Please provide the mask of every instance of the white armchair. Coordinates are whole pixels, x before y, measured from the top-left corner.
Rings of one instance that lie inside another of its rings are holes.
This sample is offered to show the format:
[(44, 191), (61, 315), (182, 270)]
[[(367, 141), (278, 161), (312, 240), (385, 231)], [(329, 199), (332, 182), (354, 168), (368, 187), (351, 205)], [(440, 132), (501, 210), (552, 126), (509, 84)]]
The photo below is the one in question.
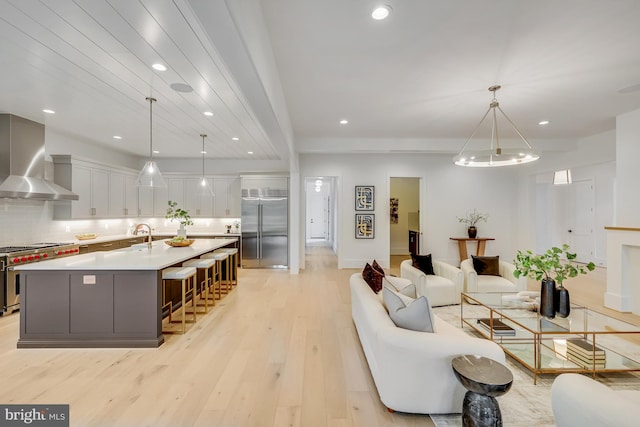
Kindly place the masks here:
[(460, 294), (463, 289), (464, 279), (462, 270), (454, 266), (441, 261), (432, 260), (434, 275), (427, 275), (422, 271), (413, 266), (412, 260), (408, 259), (401, 262), (400, 269), (401, 277), (409, 280), (416, 285), (416, 292), (418, 296), (426, 296), (431, 306), (439, 306), (456, 304), (460, 304)]
[(476, 272), (471, 258), (465, 260), (461, 263), (460, 268), (464, 275), (464, 286), (465, 292), (518, 292), (525, 291), (527, 286), (527, 278), (522, 276), (518, 279), (513, 274), (515, 269), (514, 265), (505, 261), (499, 260), (499, 276), (489, 275), (481, 275)]

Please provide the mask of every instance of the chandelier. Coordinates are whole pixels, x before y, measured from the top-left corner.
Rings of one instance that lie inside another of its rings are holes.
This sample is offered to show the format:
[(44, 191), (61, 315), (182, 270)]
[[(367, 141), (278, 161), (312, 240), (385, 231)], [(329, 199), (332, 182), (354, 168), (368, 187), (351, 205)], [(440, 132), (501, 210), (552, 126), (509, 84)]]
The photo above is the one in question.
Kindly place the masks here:
[[(466, 141), (459, 153), (454, 158), (455, 165), (470, 167), (495, 167), (522, 164), (532, 162), (539, 159), (540, 155), (534, 151), (526, 139), (504, 112), (500, 106), (495, 96), (495, 92), (501, 88), (500, 84), (487, 88), (494, 95), (488, 109), (471, 135)], [(523, 143), (516, 147), (510, 146), (501, 146), (499, 135), (498, 120), (498, 113), (499, 111), (502, 115), (515, 131)], [(469, 143), (488, 116), (492, 118), (490, 145), (486, 148), (476, 149), (467, 149)]]

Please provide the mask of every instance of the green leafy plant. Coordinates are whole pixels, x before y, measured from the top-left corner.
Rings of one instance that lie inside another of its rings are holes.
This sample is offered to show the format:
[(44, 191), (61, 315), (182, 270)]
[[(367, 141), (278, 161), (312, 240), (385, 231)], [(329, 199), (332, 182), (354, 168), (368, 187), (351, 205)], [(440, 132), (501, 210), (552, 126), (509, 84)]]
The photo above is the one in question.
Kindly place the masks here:
[(516, 258), (514, 261), (515, 268), (514, 275), (517, 278), (521, 276), (525, 276), (539, 281), (543, 279), (553, 279), (561, 288), (565, 279), (575, 277), (581, 274), (585, 274), (595, 269), (595, 265), (592, 261), (584, 265), (575, 263), (576, 254), (569, 252), (570, 246), (564, 243), (561, 248), (553, 247), (549, 249), (541, 255), (534, 255), (531, 250), (524, 251), (518, 251)]
[(177, 220), (181, 225), (185, 226), (194, 224), (190, 217), (188, 211), (177, 207), (177, 203), (170, 200), (168, 202), (169, 207), (166, 212), (165, 219), (169, 219), (170, 221)]
[(489, 215), (484, 213), (478, 212), (474, 207), (473, 211), (468, 211), (465, 217), (456, 217), (460, 223), (465, 223), (469, 227), (474, 226), (480, 221), (487, 222)]

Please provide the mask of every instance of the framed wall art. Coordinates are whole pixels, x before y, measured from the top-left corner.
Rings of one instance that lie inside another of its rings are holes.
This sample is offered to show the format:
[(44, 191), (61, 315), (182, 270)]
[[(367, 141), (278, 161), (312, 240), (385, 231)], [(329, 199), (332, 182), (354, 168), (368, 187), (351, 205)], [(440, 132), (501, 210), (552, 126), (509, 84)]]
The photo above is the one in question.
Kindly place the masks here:
[(355, 186), (355, 211), (374, 211), (374, 186)]
[(375, 214), (355, 214), (355, 239), (374, 239), (375, 219)]

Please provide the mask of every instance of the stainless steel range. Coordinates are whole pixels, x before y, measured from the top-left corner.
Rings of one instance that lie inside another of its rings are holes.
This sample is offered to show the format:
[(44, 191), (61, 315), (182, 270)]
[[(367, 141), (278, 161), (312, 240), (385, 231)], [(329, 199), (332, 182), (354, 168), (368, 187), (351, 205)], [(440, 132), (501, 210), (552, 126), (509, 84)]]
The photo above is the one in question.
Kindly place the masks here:
[(20, 277), (19, 272), (15, 271), (14, 267), (20, 265), (51, 259), (75, 255), (79, 253), (79, 245), (72, 243), (35, 243), (23, 246), (12, 246), (0, 247), (0, 266), (1, 270), (0, 279), (0, 317), (6, 313), (11, 313), (19, 309), (20, 281)]

